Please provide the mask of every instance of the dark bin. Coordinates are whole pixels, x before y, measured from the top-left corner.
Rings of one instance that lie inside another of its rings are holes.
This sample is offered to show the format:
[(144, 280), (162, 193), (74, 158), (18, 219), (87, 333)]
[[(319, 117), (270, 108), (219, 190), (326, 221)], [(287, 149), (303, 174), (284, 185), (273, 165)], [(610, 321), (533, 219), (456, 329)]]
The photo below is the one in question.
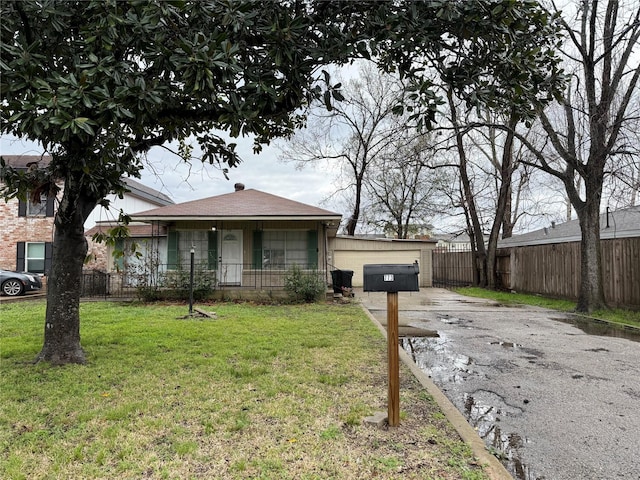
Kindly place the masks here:
[(354, 272), (353, 270), (335, 270), (331, 271), (332, 281), (334, 293), (343, 293), (343, 288), (352, 288), (352, 279)]

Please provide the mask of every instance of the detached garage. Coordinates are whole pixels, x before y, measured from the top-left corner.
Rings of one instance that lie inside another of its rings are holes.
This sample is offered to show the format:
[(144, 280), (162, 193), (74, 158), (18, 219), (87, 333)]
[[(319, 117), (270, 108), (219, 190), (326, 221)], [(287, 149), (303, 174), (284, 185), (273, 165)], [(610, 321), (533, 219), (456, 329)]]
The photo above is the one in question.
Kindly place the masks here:
[(332, 267), (342, 270), (350, 270), (354, 272), (352, 283), (354, 287), (363, 287), (363, 265), (368, 264), (413, 264), (417, 259), (420, 268), (419, 287), (432, 287), (432, 252), (435, 248), (437, 240), (416, 240), (412, 239), (404, 240), (381, 238), (371, 239), (347, 236), (338, 236), (330, 240), (329, 248)]

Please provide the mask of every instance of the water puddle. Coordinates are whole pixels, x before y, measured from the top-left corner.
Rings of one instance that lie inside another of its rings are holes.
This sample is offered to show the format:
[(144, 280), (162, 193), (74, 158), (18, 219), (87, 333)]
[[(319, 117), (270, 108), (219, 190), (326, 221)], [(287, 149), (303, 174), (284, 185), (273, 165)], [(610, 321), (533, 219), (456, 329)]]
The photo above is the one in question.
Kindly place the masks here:
[(433, 381), (437, 383), (458, 383), (464, 381), (467, 375), (473, 373), (473, 361), (471, 357), (464, 355), (455, 353), (451, 347), (451, 340), (445, 335), (441, 333), (435, 338), (426, 337), (420, 338), (413, 338), (409, 337), (400, 339), (400, 346), (411, 356), (413, 360), (423, 371), (428, 372)]
[(443, 315), (438, 318), (442, 323), (453, 325), (466, 325), (472, 323), (471, 320), (470, 320), (454, 317), (447, 315)]
[(640, 329), (612, 323), (596, 319), (589, 318), (576, 315), (569, 315), (562, 317), (551, 317), (552, 320), (573, 325), (589, 335), (603, 336), (628, 339), (636, 342), (640, 342)]
[(494, 345), (498, 345), (506, 349), (513, 349), (520, 348), (523, 346), (522, 345), (511, 342), (492, 342), (489, 344)]
[[(494, 392), (485, 390), (477, 390), (471, 394), (465, 393), (462, 399), (463, 405), (457, 405), (472, 427), (474, 427), (489, 449), (505, 466), (517, 480), (541, 480), (530, 467), (522, 461), (524, 446), (528, 443), (528, 439), (515, 432), (504, 431), (501, 425), (501, 419), (521, 416), (523, 411), (521, 407), (508, 404), (504, 398)], [(462, 383), (472, 375), (483, 375), (475, 366), (473, 358), (456, 352), (453, 347), (453, 340), (445, 332), (439, 332), (438, 338), (400, 338), (400, 345), (420, 368), (429, 375), (436, 384), (445, 389), (450, 384)], [(492, 342), (491, 344), (507, 349), (524, 349), (521, 345), (509, 342)], [(449, 317), (441, 320), (454, 323), (460, 319)]]
[(464, 408), (463, 413), (470, 425), (474, 427), (489, 449), (518, 480), (541, 480), (529, 466), (522, 462), (522, 450), (529, 441), (528, 439), (515, 432), (505, 432), (501, 427), (500, 422), (502, 417), (516, 417), (522, 414), (522, 408), (507, 404), (502, 397), (491, 391), (480, 390), (470, 394), (464, 394)]

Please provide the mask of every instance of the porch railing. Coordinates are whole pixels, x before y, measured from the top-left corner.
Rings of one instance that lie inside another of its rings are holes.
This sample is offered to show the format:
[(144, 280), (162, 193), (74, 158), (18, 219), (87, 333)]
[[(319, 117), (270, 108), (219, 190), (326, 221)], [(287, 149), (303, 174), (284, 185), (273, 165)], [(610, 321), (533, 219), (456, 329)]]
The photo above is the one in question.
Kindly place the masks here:
[[(125, 265), (121, 271), (108, 273), (97, 271), (83, 271), (83, 297), (135, 298), (140, 288), (154, 288), (170, 290), (184, 290), (190, 287), (190, 265), (178, 265), (158, 264), (151, 267), (139, 264)], [(285, 286), (285, 281), (294, 264), (288, 265), (282, 268), (256, 268), (250, 263), (224, 264), (215, 269), (211, 269), (206, 265), (194, 264), (194, 289), (221, 290), (282, 290)], [(330, 285), (331, 281), (325, 270), (320, 270), (313, 265), (297, 265), (304, 275), (315, 275)]]

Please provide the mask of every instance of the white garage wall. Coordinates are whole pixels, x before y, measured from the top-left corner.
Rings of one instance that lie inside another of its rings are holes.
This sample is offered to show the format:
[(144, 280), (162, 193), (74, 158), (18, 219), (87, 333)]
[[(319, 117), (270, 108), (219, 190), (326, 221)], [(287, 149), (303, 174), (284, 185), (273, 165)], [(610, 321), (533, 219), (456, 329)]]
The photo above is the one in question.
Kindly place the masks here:
[(332, 254), (331, 269), (352, 270), (354, 273), (352, 283), (354, 287), (363, 287), (363, 265), (368, 264), (413, 264), (417, 259), (420, 268), (419, 281), (420, 287), (432, 287), (432, 263), (431, 256), (437, 242), (430, 241), (375, 239), (363, 239), (351, 237), (337, 237), (331, 240), (330, 249)]

